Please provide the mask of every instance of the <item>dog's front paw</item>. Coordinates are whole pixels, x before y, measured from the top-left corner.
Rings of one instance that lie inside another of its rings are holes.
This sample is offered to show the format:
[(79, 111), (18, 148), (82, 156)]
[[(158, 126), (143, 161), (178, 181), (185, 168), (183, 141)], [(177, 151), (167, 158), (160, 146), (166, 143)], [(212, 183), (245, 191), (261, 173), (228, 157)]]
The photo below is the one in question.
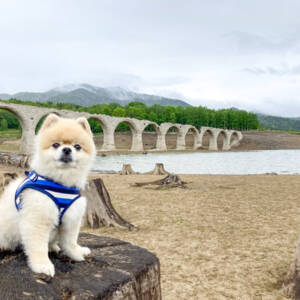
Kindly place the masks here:
[(91, 250), (87, 247), (82, 247), (78, 246), (82, 249), (81, 250), (83, 256), (89, 256), (87, 255), (91, 254)]
[(82, 247), (78, 245), (77, 245), (71, 249), (66, 250), (65, 253), (68, 256), (72, 259), (76, 261), (83, 261), (85, 256), (89, 255), (91, 252), (91, 250), (87, 247)]
[(55, 273), (55, 269), (53, 264), (52, 263), (42, 264), (37, 264), (31, 263), (30, 266), (31, 270), (36, 273), (40, 273), (53, 277)]

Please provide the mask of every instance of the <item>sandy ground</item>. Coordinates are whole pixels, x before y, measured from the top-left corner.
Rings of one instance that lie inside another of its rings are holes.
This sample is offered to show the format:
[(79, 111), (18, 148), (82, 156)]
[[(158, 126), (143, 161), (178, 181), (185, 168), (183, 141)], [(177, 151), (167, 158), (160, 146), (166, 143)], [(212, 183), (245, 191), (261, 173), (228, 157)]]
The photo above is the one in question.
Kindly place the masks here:
[[(138, 227), (139, 231), (129, 231), (116, 228), (102, 228), (95, 230), (85, 228), (82, 230), (95, 234), (118, 238), (148, 249), (159, 257), (161, 264), (161, 279), (163, 299), (217, 299), (286, 299), (281, 290), (282, 283), (292, 261), (293, 255), (300, 230), (300, 203), (299, 199), (300, 189), (300, 175), (246, 175), (242, 176), (220, 175), (181, 175), (182, 179), (189, 182), (187, 189), (156, 190), (152, 188), (140, 187), (130, 187), (131, 183), (155, 180), (162, 177), (151, 175), (98, 175), (102, 177), (109, 192), (114, 206), (121, 216)], [(0, 167), (0, 171), (14, 171), (13, 169)]]
[(161, 278), (163, 299), (286, 299), (282, 293), (281, 286), (292, 259), (300, 229), (300, 204), (299, 200), (300, 186), (300, 175), (248, 175), (244, 176), (202, 175), (182, 175), (181, 178), (189, 182), (189, 189), (156, 190), (148, 188), (129, 187), (131, 183), (155, 180), (161, 176), (141, 175), (122, 176), (118, 175), (101, 175), (109, 191), (116, 210), (127, 220), (139, 227), (138, 231), (129, 231), (113, 228), (102, 228), (98, 230), (84, 230), (92, 233), (122, 239), (145, 248), (155, 253), (159, 257), (161, 264)]

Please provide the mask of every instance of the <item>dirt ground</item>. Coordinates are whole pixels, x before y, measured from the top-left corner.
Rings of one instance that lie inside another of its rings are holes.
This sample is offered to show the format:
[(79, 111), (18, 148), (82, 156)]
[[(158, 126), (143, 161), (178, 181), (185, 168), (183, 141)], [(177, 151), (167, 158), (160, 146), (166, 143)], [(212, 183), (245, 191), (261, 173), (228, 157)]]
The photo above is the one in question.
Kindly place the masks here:
[(161, 176), (141, 175), (122, 176), (118, 175), (101, 175), (109, 191), (116, 210), (127, 220), (139, 227), (138, 231), (129, 231), (113, 228), (102, 228), (98, 230), (84, 230), (91, 233), (118, 238), (143, 247), (155, 253), (159, 257), (161, 264), (161, 278), (163, 299), (277, 299), (285, 299), (281, 289), (282, 283), (291, 262), (300, 230), (300, 205), (299, 198), (300, 188), (298, 175), (250, 175), (246, 176), (182, 175), (181, 178), (189, 182), (189, 189), (156, 190), (148, 188), (129, 187), (131, 183), (155, 180)]
[[(232, 149), (234, 151), (264, 150), (293, 149), (300, 149), (300, 135), (287, 133), (288, 132), (264, 131), (244, 131), (242, 133), (244, 137), (239, 146)], [(116, 148), (120, 150), (130, 149), (132, 139), (130, 134), (119, 134), (115, 136)], [(143, 133), (143, 139), (144, 149), (147, 150), (154, 149), (156, 141), (157, 136), (153, 133)], [(170, 134), (167, 134), (166, 139), (167, 148), (171, 150), (176, 148), (176, 140), (177, 136), (175, 132)], [(194, 140), (193, 134), (188, 134), (186, 137), (186, 143), (187, 149), (192, 149)], [(209, 135), (205, 136), (204, 137), (202, 142), (203, 146), (203, 150), (207, 149), (209, 144)], [(94, 138), (97, 145), (100, 150), (103, 141), (103, 136)], [(222, 149), (223, 144), (223, 140), (222, 136), (219, 136), (218, 143), (218, 148)]]
[(264, 131), (242, 131), (244, 137), (240, 144), (236, 149), (237, 151), (250, 150), (268, 150), (289, 149), (300, 149), (300, 135), (296, 134), (291, 134), (286, 132)]
[[(292, 149), (300, 149), (300, 135), (283, 132), (265, 131), (245, 131), (243, 133), (244, 137), (239, 146), (232, 149), (234, 151), (263, 150)], [(115, 135), (116, 150), (121, 152), (129, 150), (131, 146), (132, 140), (131, 134), (123, 134), (119, 133)], [(8, 139), (0, 137), (0, 151), (18, 151), (20, 143), (20, 139)], [(155, 133), (143, 133), (143, 144), (145, 150), (155, 149), (157, 137)], [(166, 138), (167, 148), (171, 150), (176, 148), (176, 140), (177, 136), (175, 132), (167, 135)], [(194, 141), (194, 137), (191, 133), (186, 136), (186, 145), (188, 150), (192, 149)], [(94, 138), (98, 150), (100, 150), (103, 143), (103, 136), (97, 136)], [(203, 147), (202, 151), (208, 147), (209, 141), (209, 137), (205, 136), (203, 140)], [(218, 140), (218, 148), (221, 149), (223, 143), (221, 135)]]
[[(157, 190), (145, 187), (130, 187), (131, 183), (155, 180), (163, 176), (145, 175), (132, 175), (128, 176), (101, 174), (92, 176), (101, 176), (111, 196), (114, 207), (121, 216), (138, 227), (138, 231), (131, 231), (115, 228), (102, 228), (95, 230), (83, 228), (84, 231), (99, 235), (114, 237), (148, 249), (159, 257), (161, 264), (161, 279), (163, 299), (217, 299), (287, 299), (282, 292), (281, 286), (292, 260), (300, 230), (300, 204), (299, 200), (300, 188), (300, 175), (246, 175), (242, 176), (220, 175), (181, 175), (182, 179), (188, 182), (188, 189)], [(0, 172), (15, 171), (17, 169), (0, 167)]]

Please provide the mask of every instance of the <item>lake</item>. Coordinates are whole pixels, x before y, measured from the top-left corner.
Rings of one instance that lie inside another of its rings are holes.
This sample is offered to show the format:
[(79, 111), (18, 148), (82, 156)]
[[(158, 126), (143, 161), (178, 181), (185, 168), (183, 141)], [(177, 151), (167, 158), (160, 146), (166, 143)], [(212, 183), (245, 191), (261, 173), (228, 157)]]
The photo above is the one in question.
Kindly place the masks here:
[(280, 174), (300, 174), (300, 150), (264, 150), (260, 151), (234, 152), (210, 152), (164, 153), (132, 154), (128, 155), (109, 155), (105, 157), (97, 156), (93, 169), (95, 171), (105, 170), (120, 171), (123, 164), (131, 164), (134, 171), (141, 172), (146, 172), (152, 170), (156, 163), (163, 163), (167, 171), (180, 174), (261, 174), (274, 172)]

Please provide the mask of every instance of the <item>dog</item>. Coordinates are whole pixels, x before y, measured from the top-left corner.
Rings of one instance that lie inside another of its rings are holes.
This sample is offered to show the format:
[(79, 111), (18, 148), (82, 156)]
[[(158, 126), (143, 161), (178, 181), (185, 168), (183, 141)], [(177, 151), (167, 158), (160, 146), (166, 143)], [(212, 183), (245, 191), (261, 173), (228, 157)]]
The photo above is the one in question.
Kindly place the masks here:
[[(87, 119), (82, 117), (75, 120), (62, 118), (55, 114), (50, 114), (45, 119), (35, 139), (34, 151), (30, 167), (35, 171), (30, 173), (26, 179), (18, 178), (9, 183), (5, 189), (0, 200), (0, 249), (7, 250), (12, 250), (21, 245), (27, 257), (28, 265), (34, 273), (42, 273), (54, 277), (55, 269), (48, 255), (49, 250), (58, 252), (62, 250), (65, 255), (76, 261), (83, 261), (85, 257), (91, 253), (89, 248), (79, 246), (77, 242), (82, 218), (86, 208), (86, 199), (80, 195), (79, 189), (84, 189), (86, 182), (95, 154), (95, 147), (91, 130)], [(68, 198), (69, 196), (64, 194), (65, 190), (73, 193), (67, 209), (61, 208), (54, 200), (64, 195)], [(53, 191), (36, 189), (35, 184), (39, 183), (51, 186)], [(62, 193), (55, 192), (57, 187), (62, 188)], [(59, 197), (55, 198), (57, 193)]]

